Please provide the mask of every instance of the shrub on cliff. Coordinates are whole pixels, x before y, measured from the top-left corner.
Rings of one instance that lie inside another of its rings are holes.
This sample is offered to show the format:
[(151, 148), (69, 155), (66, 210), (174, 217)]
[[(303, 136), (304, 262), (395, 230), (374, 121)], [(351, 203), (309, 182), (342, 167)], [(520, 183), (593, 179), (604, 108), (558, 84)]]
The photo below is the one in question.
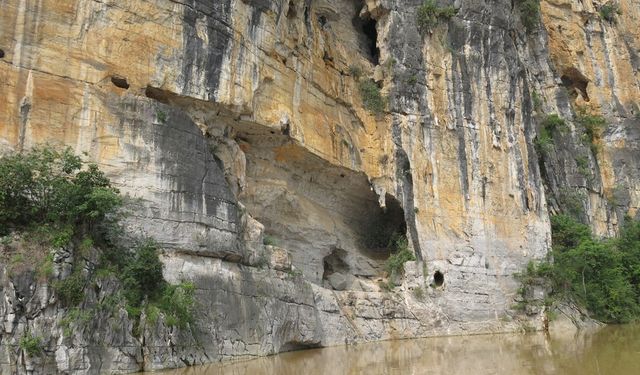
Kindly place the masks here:
[(581, 125), (584, 131), (582, 138), (583, 142), (589, 145), (594, 154), (598, 154), (598, 147), (597, 142), (600, 137), (602, 132), (606, 126), (606, 121), (603, 116), (595, 114), (589, 114), (585, 108), (578, 108), (576, 115), (576, 122)]
[(525, 277), (541, 277), (550, 280), (553, 290), (551, 295), (555, 298), (569, 298), (584, 306), (597, 319), (607, 322), (628, 322), (640, 318), (640, 222), (627, 219), (617, 239), (594, 239), (589, 227), (568, 216), (559, 215), (552, 217), (552, 239), (553, 247), (552, 254), (553, 262), (529, 267)]
[(121, 246), (123, 231), (118, 222), (117, 211), (123, 206), (123, 199), (97, 165), (85, 162), (68, 148), (60, 151), (47, 146), (36, 148), (24, 153), (13, 154), (0, 158), (0, 236), (15, 231), (24, 233), (15, 242), (10, 235), (0, 254), (1, 259), (9, 257), (31, 268), (41, 262), (39, 273), (46, 279), (53, 274), (53, 258), (51, 254), (44, 256), (50, 246), (56, 248), (65, 247), (73, 253), (72, 273), (66, 277), (51, 283), (57, 297), (64, 306), (70, 307), (79, 305), (84, 300), (86, 288), (102, 274), (112, 274), (120, 281), (122, 302), (135, 319), (144, 310), (151, 306), (165, 315), (167, 324), (183, 326), (192, 321), (191, 313), (194, 289), (191, 284), (169, 285), (163, 278), (163, 265), (159, 258), (156, 243), (150, 240), (142, 240), (137, 246)]
[(380, 114), (385, 111), (386, 105), (386, 99), (381, 95), (380, 88), (373, 80), (362, 78), (359, 83), (359, 89), (361, 97), (363, 103), (365, 108), (369, 111), (375, 114)]
[(391, 239), (389, 246), (395, 251), (390, 255), (385, 264), (385, 269), (390, 276), (396, 275), (402, 273), (404, 265), (407, 261), (412, 261), (416, 260), (415, 255), (409, 250), (408, 245), (408, 241), (405, 235), (398, 235)]
[(525, 27), (527, 32), (531, 32), (536, 29), (539, 25), (540, 21), (540, 0), (518, 0), (518, 4), (521, 16), (522, 23)]
[(608, 3), (601, 6), (599, 12), (601, 18), (611, 23), (617, 23), (617, 16), (622, 14), (619, 5), (616, 3)]
[(68, 148), (60, 152), (49, 147), (40, 147), (24, 153), (17, 153), (0, 158), (0, 230), (5, 234), (12, 230), (22, 230), (36, 227), (49, 229), (53, 239), (64, 244), (64, 239), (69, 239), (80, 230), (92, 231), (122, 204), (118, 190), (112, 187), (109, 181), (95, 164), (85, 163)]
[(417, 15), (417, 24), (420, 31), (424, 33), (429, 32), (438, 24), (441, 19), (447, 20), (456, 15), (457, 11), (453, 6), (442, 7), (437, 5), (436, 0), (425, 0), (422, 5), (418, 8)]

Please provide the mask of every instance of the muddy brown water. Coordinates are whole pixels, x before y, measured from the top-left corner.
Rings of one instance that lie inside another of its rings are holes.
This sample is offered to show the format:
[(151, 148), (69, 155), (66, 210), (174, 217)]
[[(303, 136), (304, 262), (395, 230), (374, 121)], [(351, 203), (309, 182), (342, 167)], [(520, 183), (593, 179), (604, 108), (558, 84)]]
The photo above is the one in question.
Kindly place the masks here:
[(267, 374), (290, 375), (361, 374), (365, 375), (380, 374), (404, 374), (413, 375), (422, 374), (467, 375), (500, 374), (516, 375), (525, 374), (598, 375), (640, 375), (640, 325), (609, 326), (586, 333), (548, 336), (541, 333), (463, 336), (393, 341), (298, 351), (250, 360), (165, 371), (154, 373), (164, 375), (258, 375)]

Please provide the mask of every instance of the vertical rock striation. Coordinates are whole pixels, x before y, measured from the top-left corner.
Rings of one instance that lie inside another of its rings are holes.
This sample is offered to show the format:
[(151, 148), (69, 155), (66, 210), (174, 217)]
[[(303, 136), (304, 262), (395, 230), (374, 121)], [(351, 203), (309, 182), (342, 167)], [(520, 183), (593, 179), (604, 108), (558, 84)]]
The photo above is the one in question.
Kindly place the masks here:
[[(441, 18), (431, 30), (420, 30), (415, 19), (421, 0), (228, 0), (66, 1), (0, 0), (0, 152), (20, 151), (45, 142), (69, 146), (96, 161), (122, 191), (137, 199), (127, 226), (131, 232), (152, 236), (162, 245), (166, 279), (194, 281), (198, 303), (196, 324), (182, 331), (158, 321), (135, 331), (123, 308), (75, 325), (66, 334), (63, 324), (70, 311), (61, 307), (45, 281), (0, 270), (1, 368), (3, 372), (58, 371), (69, 373), (125, 372), (183, 366), (243, 356), (265, 355), (296, 349), (395, 338), (518, 330), (527, 325), (541, 326), (537, 316), (523, 316), (512, 309), (518, 285), (512, 276), (530, 261), (544, 258), (550, 246), (549, 214), (576, 205), (599, 235), (614, 234), (625, 213), (637, 216), (640, 202), (639, 131), (639, 1), (623, 0), (613, 22), (599, 15), (603, 1), (542, 0), (540, 26), (525, 28), (521, 1), (440, 1), (457, 9), (452, 19)], [(389, 244), (402, 232), (417, 259), (405, 264), (404, 276), (390, 292), (381, 287)], [(363, 80), (372, 80), (389, 102), (379, 115), (368, 111), (359, 86)], [(46, 334), (44, 355), (34, 359), (18, 347), (24, 332), (44, 332), (44, 327), (55, 327)], [(538, 148), (544, 118), (553, 112), (564, 119), (568, 129), (555, 134), (549, 149)], [(586, 113), (601, 115), (607, 122), (592, 147), (584, 138), (580, 115)], [(96, 305), (117, 288), (107, 284), (87, 293), (84, 307)]]

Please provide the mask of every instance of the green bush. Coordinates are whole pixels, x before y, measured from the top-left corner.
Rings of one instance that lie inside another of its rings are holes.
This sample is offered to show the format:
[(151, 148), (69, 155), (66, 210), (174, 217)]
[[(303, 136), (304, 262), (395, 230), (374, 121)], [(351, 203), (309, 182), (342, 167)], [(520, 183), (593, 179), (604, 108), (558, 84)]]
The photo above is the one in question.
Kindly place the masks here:
[(147, 311), (151, 311), (155, 310), (164, 314), (167, 325), (172, 326), (176, 326), (182, 328), (186, 328), (188, 324), (193, 323), (193, 312), (195, 287), (193, 283), (183, 282), (178, 285), (165, 285), (159, 298), (150, 304)]
[(600, 137), (603, 130), (606, 126), (606, 121), (603, 116), (597, 115), (592, 115), (587, 113), (585, 109), (578, 109), (576, 117), (576, 122), (581, 125), (584, 130), (583, 137), (583, 141), (589, 144), (592, 151), (595, 155), (598, 152), (597, 141)]
[(84, 288), (86, 284), (86, 280), (79, 269), (76, 269), (72, 274), (61, 280), (54, 283), (53, 287), (59, 300), (66, 306), (74, 306), (79, 304), (84, 299)]
[(562, 131), (567, 130), (567, 126), (564, 120), (557, 114), (553, 113), (553, 114), (548, 115), (542, 120), (541, 124), (544, 128), (550, 132), (557, 131), (555, 130)]
[[(133, 317), (138, 317), (146, 305), (153, 304), (166, 314), (168, 323), (182, 326), (191, 322), (191, 312), (193, 305), (193, 286), (188, 284), (175, 286), (167, 284), (162, 275), (163, 266), (158, 256), (156, 243), (147, 239), (131, 249), (118, 245), (124, 230), (118, 225), (116, 212), (122, 205), (123, 201), (119, 193), (96, 165), (85, 163), (68, 148), (60, 152), (48, 147), (41, 147), (25, 153), (14, 154), (0, 158), (0, 232), (28, 231), (30, 239), (44, 246), (62, 247), (72, 243), (71, 249), (74, 253), (74, 273), (52, 284), (58, 298), (65, 306), (77, 306), (83, 301), (85, 288), (94, 278), (106, 273), (115, 275), (121, 283), (125, 306)], [(53, 258), (49, 255), (43, 261), (37, 272), (42, 276), (49, 277), (53, 272)], [(89, 264), (84, 261), (93, 247), (100, 251), (101, 256), (97, 264)]]
[(575, 159), (575, 160), (577, 167), (579, 173), (586, 178), (589, 178), (591, 175), (591, 170), (589, 166), (589, 160), (587, 157), (581, 156), (576, 158)]
[(394, 253), (389, 257), (385, 263), (385, 269), (389, 275), (394, 275), (402, 273), (404, 264), (408, 261), (412, 261), (416, 260), (415, 255), (409, 250), (408, 246), (408, 242), (406, 236), (400, 235), (392, 240), (392, 244), (394, 249)]
[(122, 281), (124, 289), (124, 295), (129, 305), (139, 307), (145, 298), (149, 298), (158, 297), (164, 287), (164, 281), (162, 273), (163, 269), (163, 265), (158, 257), (156, 244), (153, 241), (147, 240), (134, 248), (127, 256), (126, 263), (119, 273), (119, 277)]
[(628, 220), (621, 230), (619, 238), (600, 240), (593, 237), (589, 227), (568, 216), (560, 215), (551, 218), (552, 223), (553, 263), (543, 263), (527, 270), (526, 275), (545, 278), (552, 283), (552, 298), (569, 298), (584, 306), (597, 319), (607, 322), (621, 323), (636, 320), (640, 317), (640, 222)]
[(532, 94), (532, 98), (533, 106), (536, 111), (540, 111), (542, 109), (543, 101), (540, 95), (537, 91), (533, 91)]
[(19, 347), (23, 350), (30, 356), (34, 356), (39, 355), (43, 352), (43, 348), (41, 338), (36, 336), (32, 336), (30, 333), (26, 333), (19, 341)]
[(119, 207), (122, 202), (117, 190), (110, 185), (109, 181), (95, 164), (86, 164), (68, 148), (61, 153), (47, 146), (22, 153), (13, 154), (0, 158), (0, 231), (21, 230), (30, 227), (46, 225), (58, 231), (64, 231), (64, 236), (58, 240), (61, 243), (73, 236), (73, 232), (80, 226), (91, 229)]
[(553, 148), (553, 136), (555, 132), (564, 132), (567, 128), (565, 121), (558, 115), (554, 113), (546, 116), (541, 122), (541, 127), (539, 133), (534, 141), (535, 145), (539, 152), (546, 153), (550, 152)]
[(438, 24), (441, 19), (448, 20), (457, 14), (457, 10), (452, 6), (441, 7), (437, 5), (436, 0), (425, 0), (422, 5), (418, 8), (417, 15), (417, 24), (420, 31), (424, 33), (430, 31)]
[(263, 244), (267, 246), (276, 246), (277, 244), (277, 242), (273, 236), (268, 235), (264, 235), (263, 240)]
[(361, 98), (365, 108), (369, 111), (375, 114), (381, 114), (386, 108), (386, 99), (382, 95), (380, 91), (380, 87), (371, 79), (362, 79), (359, 83), (359, 90)]
[(558, 194), (558, 202), (560, 206), (562, 212), (575, 219), (579, 221), (584, 220), (585, 216), (585, 202), (587, 198), (585, 193), (580, 190), (568, 187), (559, 189)]
[(121, 280), (123, 288), (122, 293), (125, 299), (127, 312), (134, 318), (138, 318), (142, 311), (146, 311), (151, 321), (155, 320), (155, 314), (162, 313), (165, 317), (165, 322), (169, 325), (184, 328), (194, 320), (192, 314), (194, 303), (193, 297), (195, 289), (193, 284), (184, 282), (177, 285), (168, 284), (163, 277), (163, 265), (158, 256), (157, 244), (150, 240), (145, 240), (125, 255), (122, 263), (114, 265), (117, 270), (116, 275)]
[(518, 0), (519, 8), (523, 24), (528, 32), (532, 32), (534, 30), (539, 26), (540, 20), (540, 0)]
[(361, 77), (363, 73), (362, 68), (358, 65), (350, 65), (349, 68), (349, 73), (353, 78), (357, 80)]
[(622, 14), (619, 5), (615, 3), (608, 3), (601, 6), (599, 13), (601, 18), (611, 23), (617, 23), (617, 16)]

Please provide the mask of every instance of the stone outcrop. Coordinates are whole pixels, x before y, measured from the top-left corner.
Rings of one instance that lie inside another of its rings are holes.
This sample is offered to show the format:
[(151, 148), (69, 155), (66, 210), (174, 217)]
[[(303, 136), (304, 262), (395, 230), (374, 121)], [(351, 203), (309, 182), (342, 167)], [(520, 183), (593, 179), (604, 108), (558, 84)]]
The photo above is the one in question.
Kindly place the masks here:
[[(530, 261), (544, 258), (550, 246), (549, 213), (562, 209), (570, 195), (599, 234), (613, 234), (624, 214), (637, 215), (640, 202), (638, 35), (639, 1), (621, 0), (616, 22), (604, 21), (598, 13), (603, 1), (542, 0), (542, 26), (526, 31), (518, 1), (442, 1), (455, 5), (458, 14), (425, 32), (416, 25), (416, 10), (422, 1), (378, 0), (226, 0), (64, 1), (0, 0), (0, 152), (20, 151), (42, 143), (66, 145), (96, 161), (120, 189), (135, 199), (128, 230), (155, 238), (163, 247), (166, 279), (194, 281), (198, 302), (198, 321), (185, 333), (158, 322), (135, 335), (124, 309), (75, 331), (75, 341), (65, 341), (61, 322), (67, 314), (43, 282), (2, 273), (0, 315), (3, 319), (0, 358), (3, 373), (45, 369), (72, 373), (123, 372), (189, 365), (242, 356), (264, 355), (302, 348), (395, 338), (517, 330), (525, 326), (542, 327), (538, 316), (522, 316), (512, 309), (518, 283), (512, 276)], [(398, 287), (385, 291), (384, 262), (389, 256), (388, 241), (403, 232), (418, 260), (407, 263)], [(565, 119), (570, 130), (554, 138), (552, 151), (543, 154), (535, 145), (543, 117), (555, 112)], [(574, 119), (581, 107), (608, 120), (594, 148), (583, 142), (583, 130)], [(389, 101), (385, 112), (377, 115), (364, 108), (358, 80), (373, 78)], [(16, 345), (24, 331), (38, 332), (56, 326), (47, 334), (45, 356), (35, 361)], [(106, 337), (99, 351), (87, 337)], [(87, 296), (88, 305), (103, 297)], [(108, 294), (116, 286), (106, 286), (100, 293)]]

